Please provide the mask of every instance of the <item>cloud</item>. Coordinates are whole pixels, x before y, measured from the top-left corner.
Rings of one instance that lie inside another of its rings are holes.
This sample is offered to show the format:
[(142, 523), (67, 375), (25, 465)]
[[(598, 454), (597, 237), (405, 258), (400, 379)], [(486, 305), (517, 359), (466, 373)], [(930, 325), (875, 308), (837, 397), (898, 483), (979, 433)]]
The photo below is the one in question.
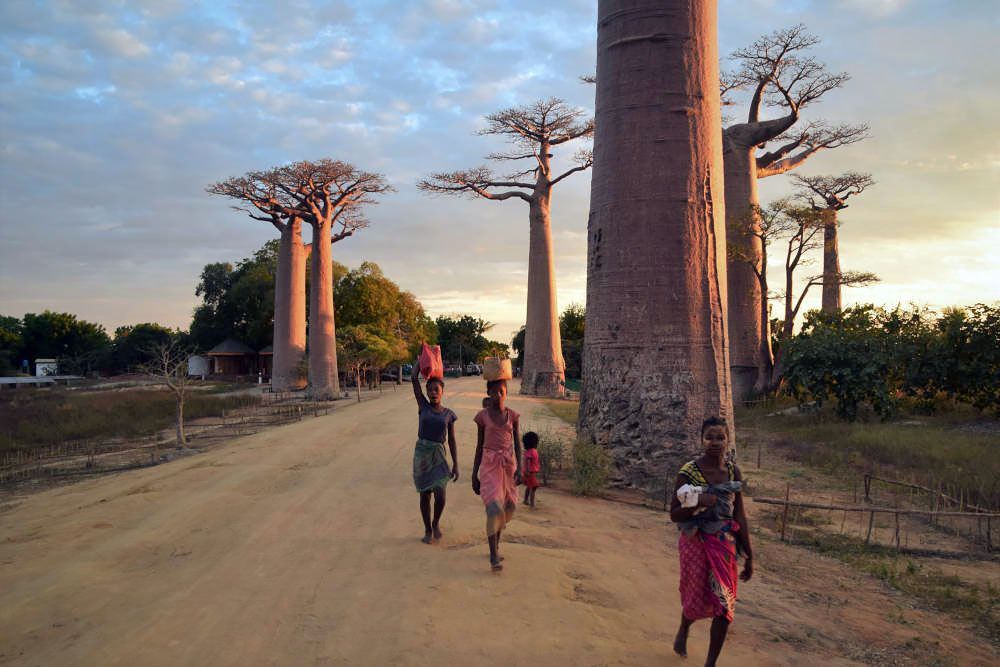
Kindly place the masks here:
[[(229, 209), (227, 201), (203, 193), (208, 182), (294, 160), (332, 156), (386, 173), (398, 190), (371, 211), (372, 227), (334, 248), (336, 259), (352, 266), (371, 259), (436, 314), (468, 310), (497, 323), (496, 337), (514, 332), (523, 320), (528, 232), (524, 202), (491, 202), (425, 197), (413, 183), (428, 172), (474, 166), (503, 145), (496, 138), (476, 136), (486, 113), (553, 95), (592, 109), (594, 89), (575, 78), (594, 70), (596, 8), (592, 0), (475, 0), (351, 1), (230, 4), (184, 1), (11, 2), (0, 3), (0, 231), (0, 313), (13, 314), (58, 307), (113, 326), (144, 320), (185, 327), (189, 322), (199, 270), (208, 262), (244, 258), (273, 236), (273, 229)], [(803, 20), (824, 38), (816, 56), (855, 78), (807, 113), (839, 122), (870, 122), (873, 140), (818, 156), (807, 165), (807, 174), (870, 169), (879, 184), (845, 211), (842, 238), (845, 265), (883, 273), (883, 284), (857, 294), (894, 302), (916, 292), (933, 303), (1000, 299), (1000, 283), (981, 260), (993, 237), (976, 235), (997, 224), (1000, 147), (991, 113), (1000, 103), (992, 56), (992, 20), (974, 21), (929, 2), (831, 3), (813, 1), (723, 0), (720, 11), (723, 54), (777, 28)], [(590, 174), (579, 174), (558, 186), (552, 206), (559, 307), (584, 300)], [(787, 179), (773, 178), (760, 183), (765, 200), (787, 191)], [(953, 280), (922, 282), (925, 275), (955, 276)]]

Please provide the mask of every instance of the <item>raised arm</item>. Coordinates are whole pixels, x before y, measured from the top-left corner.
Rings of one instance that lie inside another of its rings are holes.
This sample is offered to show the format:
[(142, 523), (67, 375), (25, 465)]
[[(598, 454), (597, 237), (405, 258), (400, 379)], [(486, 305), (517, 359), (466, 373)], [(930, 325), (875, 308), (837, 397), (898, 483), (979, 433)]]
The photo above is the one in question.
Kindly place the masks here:
[(413, 370), (411, 374), (411, 380), (413, 392), (418, 405), (418, 409), (423, 408), (427, 401), (419, 382), (419, 364), (416, 360), (413, 365)]

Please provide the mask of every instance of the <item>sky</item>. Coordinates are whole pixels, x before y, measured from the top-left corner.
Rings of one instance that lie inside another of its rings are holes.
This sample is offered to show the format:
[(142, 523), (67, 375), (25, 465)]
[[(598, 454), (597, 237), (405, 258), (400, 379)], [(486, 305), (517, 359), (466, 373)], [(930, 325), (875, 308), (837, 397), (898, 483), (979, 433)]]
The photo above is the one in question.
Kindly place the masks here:
[[(369, 211), (371, 227), (334, 246), (334, 258), (351, 267), (373, 260), (398, 284), (418, 297), (430, 314), (471, 313), (496, 323), (492, 336), (505, 341), (524, 321), (527, 270), (527, 205), (519, 200), (496, 202), (427, 196), (416, 189), (416, 180), (430, 173), (478, 166), (503, 144), (476, 134), (488, 112), (553, 96), (592, 111), (594, 88), (577, 80), (595, 69), (596, 3), (588, 0), (357, 0), (257, 2), (6, 0), (0, 4), (0, 314), (18, 316), (47, 309), (72, 313), (107, 327), (151, 321), (186, 329), (198, 300), (193, 292), (204, 264), (245, 258), (276, 234), (271, 226), (229, 209), (229, 201), (206, 194), (205, 186), (228, 177), (297, 160), (332, 157), (384, 174), (397, 190)], [(1000, 135), (995, 120), (1000, 103), (1000, 70), (996, 57), (1000, 4), (992, 0), (719, 0), (720, 59), (763, 34), (801, 22), (823, 40), (813, 53), (832, 70), (850, 72), (851, 81), (804, 112), (804, 118), (870, 124), (871, 140), (814, 156), (800, 174), (870, 171), (877, 183), (841, 213), (842, 268), (877, 272), (881, 284), (845, 290), (845, 303), (953, 305), (1000, 301)], [(589, 172), (558, 184), (552, 206), (559, 308), (585, 301)], [(762, 203), (791, 192), (786, 176), (761, 181)], [(806, 306), (818, 305), (818, 290)]]

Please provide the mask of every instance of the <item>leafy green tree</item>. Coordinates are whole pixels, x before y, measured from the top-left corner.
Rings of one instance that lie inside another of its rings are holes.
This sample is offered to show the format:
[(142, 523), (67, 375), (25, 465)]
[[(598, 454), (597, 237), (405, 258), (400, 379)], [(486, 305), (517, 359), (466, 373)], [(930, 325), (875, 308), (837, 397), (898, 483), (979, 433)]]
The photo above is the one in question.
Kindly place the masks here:
[(357, 400), (361, 401), (361, 386), (363, 376), (370, 372), (378, 374), (380, 370), (389, 364), (403, 359), (407, 353), (407, 344), (403, 339), (390, 332), (368, 325), (352, 325), (348, 326), (339, 326), (337, 331), (338, 359), (354, 378), (357, 389)]
[(442, 356), (445, 361), (452, 363), (466, 363), (479, 359), (486, 350), (493, 348), (496, 344), (486, 338), (484, 334), (493, 328), (493, 324), (480, 318), (469, 315), (459, 316), (439, 316), (436, 320), (438, 335), (438, 343), (441, 347)]
[(78, 319), (76, 315), (68, 313), (58, 313), (47, 310), (40, 314), (29, 313), (24, 316), (22, 323), (22, 354), (33, 363), (35, 358), (55, 358), (61, 361), (61, 369), (70, 372), (85, 372), (99, 365), (102, 357), (109, 351), (111, 341), (102, 325)]
[(0, 315), (0, 374), (9, 374), (18, 371), (23, 344), (22, 331), (22, 323), (20, 319), (13, 317)]
[(888, 337), (880, 324), (878, 311), (873, 306), (855, 306), (839, 312), (810, 311), (806, 314), (801, 333), (787, 342), (785, 376), (790, 391), (802, 403), (814, 401), (819, 405), (832, 398), (836, 400), (836, 412), (842, 418), (852, 421), (857, 418), (859, 406), (864, 402), (869, 403), (878, 415), (886, 419), (893, 414), (895, 403), (890, 384), (893, 356)]
[(420, 343), (436, 339), (436, 329), (433, 322), (425, 313), (422, 306), (411, 293), (402, 291), (397, 284), (386, 277), (379, 266), (372, 262), (363, 262), (360, 267), (342, 274), (335, 285), (334, 296), (338, 326), (366, 326), (378, 331), (387, 332), (404, 342), (405, 347), (401, 357), (389, 361), (396, 362), (408, 361), (417, 353)]
[(566, 377), (580, 379), (582, 372), (582, 353), (584, 340), (585, 318), (585, 308), (579, 304), (570, 304), (563, 312), (560, 317), (560, 332), (564, 357), (566, 366), (565, 372)]
[(134, 371), (154, 361), (154, 351), (171, 344), (175, 339), (175, 333), (163, 326), (155, 323), (143, 323), (141, 324), (118, 327), (115, 332), (109, 364), (106, 369), (116, 372), (123, 372)]

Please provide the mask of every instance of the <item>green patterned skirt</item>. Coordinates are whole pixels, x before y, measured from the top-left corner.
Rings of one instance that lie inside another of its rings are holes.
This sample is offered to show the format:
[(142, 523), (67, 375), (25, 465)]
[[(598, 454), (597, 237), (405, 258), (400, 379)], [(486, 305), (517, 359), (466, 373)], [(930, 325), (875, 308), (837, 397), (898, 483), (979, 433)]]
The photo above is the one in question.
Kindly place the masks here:
[(451, 470), (447, 462), (444, 443), (418, 439), (414, 450), (413, 467), (413, 479), (417, 491), (422, 493), (445, 487), (450, 479)]

